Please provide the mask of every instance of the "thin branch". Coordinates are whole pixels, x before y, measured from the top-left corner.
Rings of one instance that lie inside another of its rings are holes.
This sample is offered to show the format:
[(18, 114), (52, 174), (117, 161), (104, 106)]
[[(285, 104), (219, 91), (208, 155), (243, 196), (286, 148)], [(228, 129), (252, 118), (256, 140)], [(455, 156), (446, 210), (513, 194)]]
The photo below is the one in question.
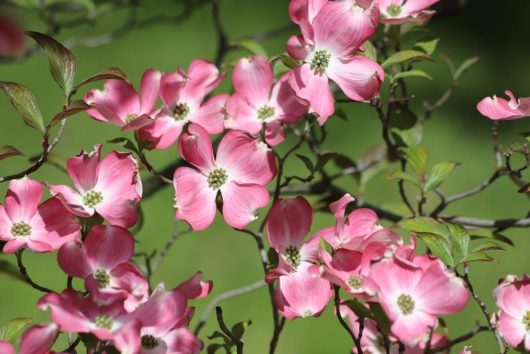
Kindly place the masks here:
[(202, 314), (195, 328), (194, 333), (197, 336), (201, 330), (205, 325), (210, 314), (217, 305), (218, 304), (223, 301), (230, 298), (239, 296), (253, 292), (266, 286), (267, 285), (263, 280), (259, 280), (249, 285), (244, 286), (239, 288), (228, 291), (218, 295), (212, 299)]
[(223, 316), (222, 308), (218, 306), (216, 309), (217, 320), (220, 328), (223, 332), (225, 334), (234, 342), (236, 346), (237, 354), (242, 354), (243, 352), (243, 346), (244, 346), (243, 342), (239, 339), (229, 330), (224, 321)]
[(475, 336), (479, 333), (491, 330), (486, 326), (477, 326), (471, 331), (450, 341), (450, 342), (432, 349), (426, 350), (426, 354), (433, 354), (437, 353), (444, 352), (456, 345), (467, 341)]
[(152, 262), (151, 267), (151, 272), (154, 273), (168, 253), (179, 237), (183, 236), (192, 232), (193, 231), (191, 228), (178, 232), (178, 224), (175, 220), (175, 229), (172, 235), (165, 245), (160, 251), (156, 252), (156, 259)]
[(214, 63), (218, 66), (221, 64), (226, 54), (230, 48), (229, 47), (228, 40), (223, 27), (220, 15), (219, 4), (219, 0), (211, 0), (212, 9), (212, 13), (214, 21), (215, 30), (217, 35), (217, 49), (215, 58)]
[(29, 284), (33, 288), (42, 292), (49, 293), (54, 291), (50, 289), (40, 285), (34, 282), (29, 275), (26, 268), (23, 263), (22, 256), (24, 249), (22, 249), (16, 252), (16, 254), (17, 264), (21, 275), (24, 281)]
[(340, 311), (340, 303), (341, 303), (339, 291), (340, 291), (340, 287), (336, 285), (333, 286), (334, 290), (334, 296), (335, 314), (339, 321), (341, 325), (346, 331), (352, 339), (356, 348), (358, 354), (363, 354), (363, 352), (360, 341), (354, 334), (348, 325), (343, 318)]

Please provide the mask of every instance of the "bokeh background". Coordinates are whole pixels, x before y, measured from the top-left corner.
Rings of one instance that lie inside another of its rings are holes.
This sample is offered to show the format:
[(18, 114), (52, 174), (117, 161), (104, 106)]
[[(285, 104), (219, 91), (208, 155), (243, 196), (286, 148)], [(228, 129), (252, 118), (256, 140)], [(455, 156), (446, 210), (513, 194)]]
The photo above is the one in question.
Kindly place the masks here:
[[(457, 63), (476, 54), (481, 59), (462, 79), (451, 100), (435, 113), (426, 126), (424, 145), (430, 150), (431, 162), (457, 161), (462, 163), (442, 188), (449, 194), (470, 189), (491, 175), (495, 165), (490, 136), (490, 123), (478, 114), (474, 106), (481, 98), (511, 88), (518, 96), (530, 96), (530, 52), (527, 16), (530, 11), (529, 0), (512, 0), (501, 3), (490, 0), (474, 0), (458, 10), (433, 19), (428, 26), (428, 35), (441, 38), (434, 61), (420, 66), (434, 78), (433, 82), (410, 79), (410, 91), (416, 94), (414, 106), (420, 114), (423, 101), (432, 101), (441, 95), (449, 84), (448, 68), (438, 56), (444, 52)], [(151, 67), (164, 71), (174, 71), (179, 65), (185, 67), (196, 57), (213, 59), (217, 46), (210, 6), (206, 4), (195, 9), (180, 23), (154, 23), (131, 31), (109, 44), (92, 47), (75, 46), (72, 50), (78, 61), (80, 78), (85, 78), (108, 66), (120, 67), (137, 87), (143, 70)], [(227, 227), (218, 216), (214, 225), (206, 231), (184, 236), (177, 241), (154, 276), (154, 283), (164, 282), (169, 289), (200, 270), (215, 283), (210, 299), (225, 291), (255, 282), (263, 276), (254, 240)], [(278, 354), (346, 353), (352, 345), (329, 306), (321, 317), (288, 322), (280, 339)], [(289, 24), (286, 0), (221, 0), (220, 10), (224, 27), (230, 40), (283, 27)], [(350, 118), (346, 121), (334, 117), (326, 124), (330, 135), (324, 149), (346, 154), (355, 160), (367, 149), (380, 143), (380, 124), (375, 113), (367, 107), (349, 104), (341, 107)], [(479, 292), (490, 308), (494, 308), (491, 293), (499, 278), (508, 274), (521, 274), (530, 270), (530, 230), (509, 230), (504, 232), (516, 245), (496, 254), (498, 262), (472, 265), (471, 277)], [(253, 323), (244, 338), (247, 353), (266, 353), (272, 327), (267, 289), (263, 288), (252, 293), (222, 302), (226, 320), (229, 324), (250, 319)], [(62, 109), (62, 93), (50, 77), (45, 56), (38, 53), (25, 61), (17, 63), (0, 63), (0, 80), (20, 82), (28, 86), (36, 97), (44, 116), (49, 118)], [(506, 177), (480, 195), (452, 206), (446, 213), (487, 218), (524, 217), (528, 211), (528, 201)], [(150, 252), (163, 246), (174, 231), (173, 189), (168, 186), (142, 202), (146, 218), (144, 227), (137, 235), (137, 251)], [(36, 309), (35, 304), (41, 294), (24, 283), (0, 272), (0, 322), (17, 317), (31, 317), (37, 322), (48, 321), (49, 315)], [(64, 158), (121, 135), (117, 128), (92, 121), (86, 114), (80, 114), (69, 120), (63, 139), (56, 150), (58, 156)], [(5, 97), (0, 97), (0, 145), (13, 144), (29, 157), (39, 154), (40, 142), (37, 132), (26, 127)], [(61, 291), (66, 281), (57, 266), (55, 254), (39, 255), (26, 252), (25, 257), (29, 273), (37, 282)], [(127, 20), (127, 11), (123, 10), (58, 35), (59, 40), (78, 39), (113, 31)], [(386, 180), (391, 168), (369, 183), (365, 197), (367, 202), (396, 210), (401, 207), (396, 185)], [(477, 321), (485, 323), (475, 303), (471, 302), (463, 313), (446, 317), (453, 338), (472, 329)], [(181, 10), (181, 1), (152, 0), (143, 2), (137, 15), (143, 19), (158, 14), (173, 15)], [(519, 132), (530, 130), (527, 119), (501, 123), (500, 140), (505, 145), (517, 139)], [(51, 166), (45, 166), (31, 177), (53, 183), (70, 183), (68, 176)], [(151, 163), (161, 169), (179, 157), (177, 147), (148, 154)], [(490, 333), (482, 333), (469, 342), (475, 350), (485, 353), (496, 352), (495, 343)], [(297, 31), (295, 30), (261, 42), (270, 55), (282, 53), (287, 36)], [(0, 162), (0, 176), (23, 170), (28, 162), (23, 156)], [(39, 31), (44, 29), (35, 12), (14, 11), (26, 28)], [(332, 224), (330, 214), (319, 213), (315, 216), (313, 231)], [(201, 335), (206, 344), (211, 343), (206, 337), (218, 327), (211, 316)], [(354, 179), (345, 176), (339, 184), (354, 195), (357, 187)], [(197, 309), (192, 328), (208, 302), (208, 298), (194, 303)], [(293, 160), (289, 173), (305, 174), (303, 165)], [(14, 256), (0, 255), (0, 260), (14, 262)], [(227, 79), (218, 92), (230, 90)], [(0, 195), (4, 195), (7, 185), (1, 184)], [(244, 52), (230, 54), (227, 62)], [(106, 151), (116, 147), (105, 144)]]

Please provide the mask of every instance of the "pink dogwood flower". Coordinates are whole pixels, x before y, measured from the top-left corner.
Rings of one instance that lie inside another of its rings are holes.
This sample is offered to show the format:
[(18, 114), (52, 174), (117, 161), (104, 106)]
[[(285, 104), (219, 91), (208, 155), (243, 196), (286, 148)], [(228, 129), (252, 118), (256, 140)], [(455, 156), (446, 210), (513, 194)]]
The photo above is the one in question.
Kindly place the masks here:
[[(20, 345), (19, 354), (31, 354), (42, 353), (47, 354), (58, 336), (57, 325), (53, 324), (43, 324), (35, 325), (27, 329), (22, 335)], [(0, 353), (5, 354), (15, 354), (14, 346), (10, 342), (4, 341), (0, 341)]]
[(520, 278), (512, 275), (501, 280), (499, 284), (493, 292), (497, 305), (500, 310), (498, 314), (497, 327), (504, 340), (511, 346), (515, 348), (520, 346), (527, 351), (530, 350), (530, 278), (526, 275)]
[(469, 293), (462, 280), (452, 272), (444, 268), (443, 264), (438, 259), (434, 259), (429, 256), (419, 256), (407, 262), (392, 256), (376, 263), (371, 267), (367, 286), (377, 293), (377, 297), (386, 313), (392, 322), (391, 331), (398, 339), (410, 345), (416, 345), (431, 329), (436, 327), (438, 322), (437, 316), (455, 313), (463, 309), (469, 300)]
[(309, 231), (312, 223), (312, 210), (307, 200), (301, 197), (291, 199), (280, 199), (276, 201), (271, 210), (266, 223), (267, 237), (271, 245), (279, 254), (279, 266), (268, 274), (266, 278), (266, 282), (272, 282), (277, 279), (278, 283), (275, 289), (275, 303), (280, 313), (288, 319), (294, 319), (300, 317), (318, 316), (323, 312), (333, 293), (330, 282), (320, 277), (318, 266), (312, 264), (317, 260), (316, 243), (303, 241)]
[(342, 0), (324, 3), (312, 1), (305, 2), (309, 7), (307, 11), (291, 11), (291, 16), (294, 22), (298, 22), (302, 31), (302, 35), (290, 37), (286, 46), (288, 52), (294, 59), (303, 61), (302, 65), (293, 70), (289, 79), (289, 83), (300, 100), (309, 104), (311, 111), (317, 115), (319, 123), (323, 124), (334, 111), (334, 99), (329, 84), (330, 79), (337, 84), (347, 97), (355, 101), (367, 101), (377, 94), (384, 79), (384, 72), (378, 63), (364, 56), (354, 55), (366, 40), (376, 32), (378, 21), (378, 13), (371, 1)]
[(247, 131), (251, 135), (257, 135), (265, 125), (266, 131), (266, 140), (268, 144), (275, 145), (284, 140), (285, 136), (281, 127), (282, 123), (296, 123), (306, 111), (306, 107), (298, 102), (287, 81), (288, 74), (283, 75), (279, 81), (273, 84), (274, 78), (272, 67), (266, 58), (259, 56), (254, 56), (250, 58), (242, 58), (236, 64), (233, 75), (233, 84), (235, 92), (228, 101), (226, 109), (228, 117), (225, 121), (225, 128)]
[(66, 242), (79, 239), (80, 235), (80, 225), (78, 219), (67, 210), (57, 198), (52, 198), (39, 205), (44, 193), (44, 188), (42, 184), (26, 177), (11, 181), (8, 188), (4, 205), (0, 205), (0, 239), (8, 242), (3, 247), (4, 253), (13, 253), (24, 247), (36, 252), (48, 252), (58, 249)]
[(509, 97), (509, 101), (503, 98), (499, 98), (496, 96), (483, 98), (477, 105), (478, 111), (484, 116), (492, 120), (510, 120), (530, 116), (530, 97), (516, 99), (511, 91), (508, 90), (504, 93)]
[(68, 160), (67, 165), (68, 172), (74, 183), (76, 190), (64, 185), (50, 185), (50, 191), (61, 200), (66, 207), (74, 214), (84, 217), (90, 217), (97, 213), (112, 225), (121, 226), (127, 228), (135, 224), (137, 220), (136, 209), (142, 194), (142, 185), (136, 161), (130, 153), (110, 152), (100, 161), (101, 145), (96, 145), (94, 151), (90, 153), (83, 152), (79, 155)]
[(154, 114), (157, 113), (154, 107), (158, 98), (161, 75), (159, 71), (149, 69), (144, 72), (141, 82), (141, 97), (130, 83), (120, 80), (106, 80), (104, 86), (104, 90), (100, 90), (94, 89), (87, 92), (84, 98), (85, 102), (94, 108), (87, 111), (88, 115), (99, 121), (105, 122), (122, 127), (122, 131), (136, 130), (153, 122)]
[(222, 214), (228, 225), (237, 228), (242, 228), (252, 221), (256, 219), (256, 210), (265, 206), (269, 199), (269, 193), (264, 186), (276, 175), (276, 167), (273, 153), (264, 143), (242, 131), (231, 131), (224, 136), (219, 144), (215, 158), (213, 152), (212, 141), (207, 131), (198, 124), (190, 124), (187, 133), (182, 134), (179, 141), (179, 148), (182, 158), (192, 164), (195, 168), (181, 167), (176, 170), (173, 178), (175, 193), (176, 218), (185, 221), (195, 230), (202, 230), (206, 228), (213, 222), (216, 212), (216, 197), (220, 193), (223, 199)]
[(437, 11), (428, 10), (426, 9), (440, 0), (374, 0), (379, 9), (381, 14), (381, 22), (389, 24), (401, 24), (407, 22), (412, 22), (421, 23), (426, 21), (432, 17)]
[(129, 262), (134, 252), (134, 238), (128, 230), (117, 226), (109, 226), (97, 225), (92, 227), (83, 243), (77, 242), (70, 242), (62, 246), (58, 254), (58, 262), (62, 270), (70, 276), (84, 279), (86, 288), (90, 291), (93, 297), (100, 302), (110, 303), (115, 301), (124, 300), (124, 306), (127, 311), (133, 311), (137, 305), (147, 300), (148, 292), (148, 285), (145, 279), (134, 265)]
[(224, 128), (224, 107), (229, 95), (220, 95), (212, 97), (203, 103), (205, 97), (213, 91), (220, 83), (224, 77), (214, 64), (202, 59), (196, 59), (191, 63), (187, 72), (180, 69), (176, 72), (166, 73), (162, 75), (160, 86), (160, 95), (164, 104), (154, 122), (148, 126), (140, 130), (140, 139), (149, 143), (148, 148), (157, 149), (165, 149), (173, 145), (177, 140), (186, 124), (192, 122), (200, 125), (211, 134), (217, 134), (222, 132)]

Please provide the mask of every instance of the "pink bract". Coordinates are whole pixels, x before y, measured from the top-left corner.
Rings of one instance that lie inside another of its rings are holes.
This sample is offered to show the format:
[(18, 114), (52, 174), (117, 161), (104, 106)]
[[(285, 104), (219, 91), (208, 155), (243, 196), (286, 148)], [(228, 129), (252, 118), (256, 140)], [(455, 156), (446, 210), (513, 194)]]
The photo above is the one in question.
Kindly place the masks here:
[(68, 160), (67, 165), (68, 172), (74, 183), (76, 190), (64, 185), (50, 185), (50, 191), (73, 213), (82, 217), (90, 217), (97, 213), (106, 220), (109, 224), (128, 228), (135, 224), (137, 220), (136, 210), (142, 194), (142, 185), (138, 169), (138, 165), (132, 154), (112, 151), (100, 161), (101, 145), (97, 145), (92, 153), (83, 152), (79, 155)]
[(72, 240), (78, 240), (80, 236), (80, 225), (78, 219), (67, 210), (57, 198), (52, 198), (39, 205), (45, 189), (41, 183), (25, 177), (10, 182), (4, 205), (0, 205), (0, 239), (8, 242), (3, 247), (4, 253), (12, 253), (24, 247), (36, 252), (48, 252), (58, 249), (65, 243)]
[(256, 210), (265, 206), (268, 202), (269, 194), (265, 186), (276, 175), (276, 168), (274, 156), (271, 150), (262, 142), (241, 131), (232, 131), (225, 135), (219, 144), (215, 158), (213, 152), (212, 141), (207, 131), (198, 124), (190, 124), (187, 133), (182, 134), (179, 141), (179, 149), (183, 158), (196, 168), (184, 167), (178, 168), (174, 175), (176, 218), (185, 221), (195, 230), (201, 230), (206, 228), (213, 222), (216, 212), (216, 200), (219, 192), (223, 199), (222, 215), (229, 226), (241, 229), (256, 218)]
[(510, 120), (530, 116), (530, 97), (517, 99), (515, 97), (511, 91), (508, 90), (504, 93), (509, 97), (509, 101), (503, 98), (500, 98), (496, 96), (490, 97), (486, 97), (477, 104), (477, 108), (480, 113), (491, 120)]
[(389, 24), (401, 24), (407, 22), (412, 22), (421, 23), (427, 21), (437, 12), (426, 9), (440, 0), (374, 0), (381, 13), (381, 22)]

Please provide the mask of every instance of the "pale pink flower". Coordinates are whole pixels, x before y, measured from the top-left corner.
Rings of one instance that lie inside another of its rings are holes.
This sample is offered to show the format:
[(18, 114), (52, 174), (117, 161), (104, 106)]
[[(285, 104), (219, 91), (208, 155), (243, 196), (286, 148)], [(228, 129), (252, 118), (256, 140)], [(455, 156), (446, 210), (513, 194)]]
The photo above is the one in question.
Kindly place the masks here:
[[(302, 66), (295, 68), (289, 79), (289, 83), (300, 100), (309, 104), (311, 111), (317, 115), (319, 123), (323, 124), (334, 111), (334, 99), (329, 84), (330, 79), (337, 84), (347, 97), (355, 101), (367, 101), (377, 94), (384, 79), (384, 72), (378, 63), (364, 56), (354, 55), (366, 40), (376, 32), (378, 20), (378, 12), (370, 1), (341, 0), (320, 4), (307, 11), (290, 11), (293, 21), (298, 22), (302, 32), (302, 36), (294, 36), (289, 39), (286, 46), (289, 54), (295, 59), (304, 61)], [(307, 6), (312, 6), (315, 2), (307, 0)]]
[(333, 293), (330, 283), (320, 276), (318, 267), (312, 263), (318, 259), (316, 250), (317, 244), (303, 241), (309, 231), (312, 223), (312, 210), (307, 200), (301, 197), (290, 199), (280, 199), (276, 201), (271, 210), (266, 223), (267, 237), (271, 246), (279, 253), (279, 266), (266, 275), (266, 282), (278, 281), (274, 294), (276, 306), (281, 314), (288, 319), (303, 317), (318, 316), (323, 312)]
[(233, 75), (233, 85), (235, 92), (230, 98), (227, 103), (226, 109), (228, 117), (225, 121), (225, 128), (247, 131), (250, 135), (257, 135), (265, 126), (266, 132), (265, 136), (268, 144), (275, 145), (284, 140), (285, 135), (282, 129), (282, 123), (296, 123), (306, 112), (306, 107), (299, 103), (287, 82), (288, 74), (283, 75), (279, 81), (273, 84), (274, 78), (272, 67), (266, 58), (259, 56), (254, 56), (250, 58), (242, 58), (236, 64)]
[(94, 151), (90, 153), (83, 152), (79, 155), (68, 160), (67, 165), (68, 172), (74, 183), (76, 190), (64, 185), (50, 185), (50, 191), (61, 200), (68, 209), (75, 214), (84, 217), (90, 217), (97, 213), (106, 220), (109, 224), (124, 227), (130, 227), (136, 223), (137, 219), (136, 209), (142, 194), (142, 185), (138, 169), (138, 165), (132, 154), (113, 151), (109, 153), (100, 161), (101, 145), (96, 145)]
[(141, 140), (148, 142), (148, 148), (163, 149), (170, 147), (177, 141), (185, 125), (190, 122), (199, 124), (211, 134), (217, 134), (222, 132), (224, 128), (224, 107), (229, 95), (221, 95), (215, 96), (203, 102), (207, 95), (211, 93), (220, 83), (224, 77), (214, 64), (202, 59), (196, 59), (191, 63), (187, 72), (181, 69), (175, 72), (162, 74), (160, 86), (160, 95), (164, 104), (153, 123), (141, 130), (139, 135)]
[(431, 329), (436, 327), (438, 322), (437, 316), (456, 313), (464, 308), (469, 299), (469, 293), (462, 280), (452, 272), (446, 269), (440, 261), (429, 256), (419, 256), (406, 262), (392, 255), (372, 265), (368, 279), (365, 279), (365, 285), (377, 293), (377, 297), (386, 313), (392, 322), (391, 331), (400, 340), (410, 345), (416, 345)]
[(122, 127), (122, 131), (136, 130), (153, 122), (154, 115), (158, 112), (154, 107), (158, 98), (161, 75), (159, 71), (149, 69), (144, 72), (141, 83), (141, 97), (130, 83), (120, 80), (106, 80), (104, 86), (104, 90), (100, 90), (94, 89), (87, 92), (84, 98), (85, 102), (94, 108), (87, 111), (88, 115), (99, 121), (105, 122)]
[(122, 300), (127, 311), (133, 311), (137, 305), (147, 300), (148, 286), (147, 282), (136, 267), (129, 262), (133, 255), (134, 245), (134, 238), (128, 230), (117, 226), (109, 226), (97, 225), (92, 227), (83, 243), (77, 242), (70, 242), (62, 246), (58, 253), (58, 262), (62, 270), (70, 276), (85, 279), (85, 286), (99, 303), (110, 303)]
[(40, 183), (25, 177), (21, 179), (11, 181), (8, 188), (4, 205), (0, 205), (0, 239), (8, 242), (3, 247), (4, 253), (13, 253), (24, 247), (36, 252), (48, 252), (58, 249), (66, 242), (79, 239), (80, 235), (80, 225), (78, 219), (67, 210), (57, 198), (52, 198), (39, 205), (44, 193), (44, 186)]
[(24, 33), (24, 29), (18, 21), (13, 17), (5, 13), (0, 15), (0, 57), (17, 57), (23, 54), (26, 48), (26, 37)]
[(504, 340), (512, 347), (523, 346), (526, 350), (530, 350), (530, 278), (526, 274), (521, 278), (512, 275), (501, 280), (499, 284), (493, 292), (497, 305), (500, 310), (498, 314), (497, 327)]
[(517, 99), (515, 97), (511, 91), (508, 90), (504, 93), (509, 97), (509, 101), (503, 98), (499, 98), (496, 96), (483, 98), (477, 105), (477, 108), (480, 113), (492, 120), (510, 120), (530, 116), (530, 97)]
[(401, 24), (407, 22), (412, 22), (421, 23), (431, 18), (436, 12), (429, 10), (426, 9), (440, 0), (374, 0), (379, 9), (381, 14), (381, 22), (391, 24)]
[(198, 124), (190, 124), (187, 133), (182, 134), (179, 141), (179, 148), (182, 158), (196, 167), (181, 167), (176, 170), (174, 176), (176, 218), (185, 221), (195, 230), (201, 230), (206, 228), (213, 222), (216, 212), (216, 200), (219, 193), (223, 201), (222, 212), (223, 216), (228, 225), (237, 228), (242, 228), (252, 221), (256, 219), (256, 210), (265, 206), (268, 202), (269, 194), (264, 186), (276, 175), (276, 167), (273, 152), (262, 142), (241, 131), (231, 131), (223, 137), (217, 149), (216, 157), (214, 158), (212, 142), (208, 132)]

